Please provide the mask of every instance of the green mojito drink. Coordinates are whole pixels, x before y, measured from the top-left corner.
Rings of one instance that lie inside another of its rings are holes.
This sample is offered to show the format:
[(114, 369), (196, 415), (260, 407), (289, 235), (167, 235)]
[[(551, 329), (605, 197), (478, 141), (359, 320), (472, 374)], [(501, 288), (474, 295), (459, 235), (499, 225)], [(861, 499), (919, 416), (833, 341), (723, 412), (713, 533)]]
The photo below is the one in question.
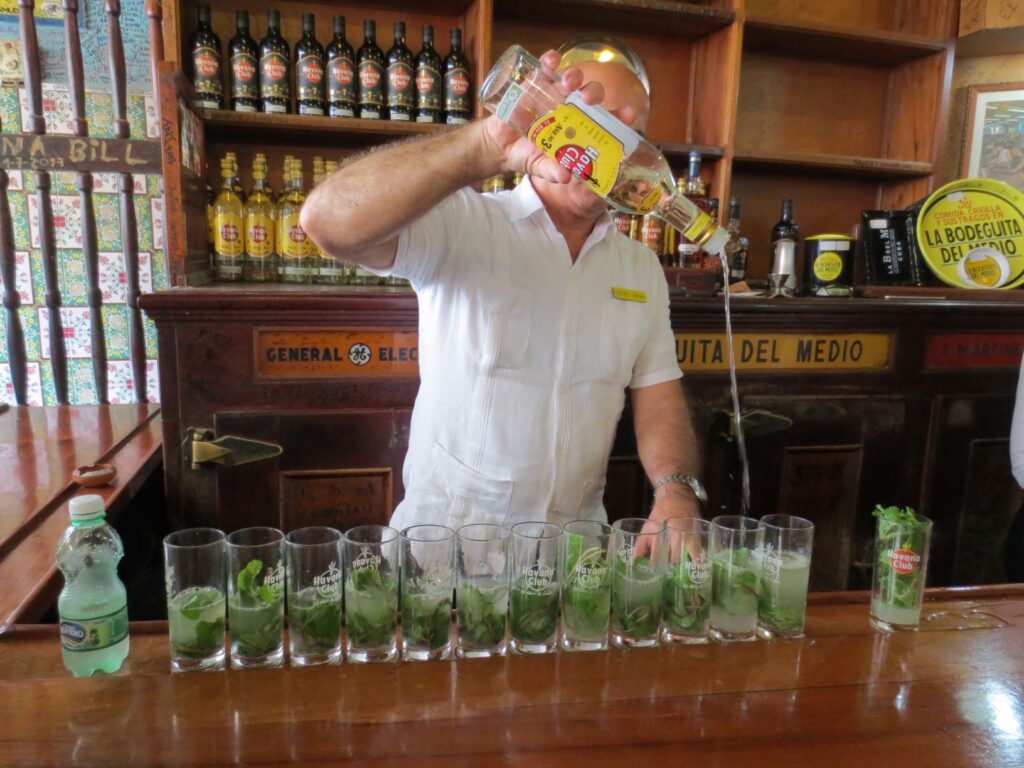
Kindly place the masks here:
[(611, 582), (611, 627), (612, 637), (616, 644), (623, 647), (649, 647), (657, 644), (662, 611), (663, 577), (657, 568), (653, 567), (647, 557), (639, 556), (630, 560), (620, 555), (617, 559)]
[(341, 604), (340, 593), (324, 595), (322, 590), (315, 587), (308, 587), (296, 592), (289, 592), (288, 609), (290, 633), (290, 650), (293, 663), (302, 663), (295, 660), (307, 660), (334, 659), (340, 651), (341, 621)]
[(759, 565), (752, 551), (746, 548), (717, 552), (712, 555), (712, 595), (709, 620), (711, 634), (719, 640), (755, 640), (758, 612), (758, 575)]
[(608, 542), (612, 528), (605, 523), (589, 520), (576, 520), (566, 524), (562, 540), (564, 573), (562, 578), (561, 623), (561, 644), (565, 650), (601, 650), (607, 648), (610, 622), (611, 574), (607, 559)]
[(488, 656), (501, 652), (504, 648), (508, 613), (508, 587), (503, 580), (482, 577), (471, 581), (461, 581), (457, 589), (456, 607), (458, 623), (457, 627), (459, 655), (470, 658)]
[(279, 530), (266, 527), (253, 527), (233, 532), (227, 538), (227, 543), (230, 567), (229, 572), (228, 616), (231, 639), (231, 663), (234, 668), (274, 667), (282, 665), (284, 660), (284, 606), (285, 568), (282, 561), (283, 535)]
[(196, 662), (193, 666), (203, 668), (203, 662), (208, 661), (211, 668), (223, 665), (225, 629), (225, 598), (222, 591), (214, 587), (190, 587), (179, 592), (168, 602), (168, 621), (172, 660), (186, 660)]
[(758, 631), (764, 637), (798, 637), (803, 635), (804, 630), (808, 585), (810, 573), (810, 558), (803, 554), (788, 552), (772, 552), (761, 553), (758, 605)]
[(681, 561), (669, 569), (664, 581), (663, 594), (663, 636), (667, 642), (698, 643), (706, 642), (710, 612), (711, 594), (711, 574), (710, 561), (704, 553), (695, 561), (685, 549), (681, 554)]
[(881, 631), (916, 630), (919, 624), (924, 593), (932, 523), (928, 519), (918, 516), (912, 508), (888, 507), (877, 506), (873, 513), (877, 520), (871, 606), (871, 623)]
[(350, 573), (345, 584), (346, 650), (350, 659), (356, 661), (392, 660), (397, 652), (396, 636), (398, 620), (398, 597), (397, 584), (391, 576), (374, 569), (364, 569)]
[(428, 586), (422, 588), (407, 582), (402, 598), (402, 625), (403, 649), (406, 656), (422, 659), (446, 658), (450, 649), (451, 611), (451, 589), (439, 589)]
[(549, 576), (540, 578), (525, 576), (513, 583), (510, 593), (510, 632), (513, 649), (522, 652), (538, 652), (534, 649), (543, 649), (543, 653), (554, 648), (557, 633), (559, 610), (559, 585)]

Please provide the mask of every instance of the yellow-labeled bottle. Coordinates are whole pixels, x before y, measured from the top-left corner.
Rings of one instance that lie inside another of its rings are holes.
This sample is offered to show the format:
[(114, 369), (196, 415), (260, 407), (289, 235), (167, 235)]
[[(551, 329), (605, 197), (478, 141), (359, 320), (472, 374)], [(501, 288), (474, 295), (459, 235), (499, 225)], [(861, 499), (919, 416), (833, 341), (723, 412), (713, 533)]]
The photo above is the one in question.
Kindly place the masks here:
[(293, 159), (290, 165), (288, 176), (288, 189), (278, 207), (278, 245), (280, 256), (279, 269), (282, 282), (311, 284), (317, 271), (314, 259), (311, 255), (307, 237), (300, 223), (300, 212), (305, 199), (303, 188), (303, 177), (301, 160)]
[(222, 190), (214, 202), (214, 268), (216, 278), (221, 281), (241, 281), (243, 277), (244, 247), (242, 202), (233, 190), (232, 185), (234, 171), (230, 159), (225, 157), (221, 162)]
[(225, 158), (229, 159), (231, 163), (233, 175), (232, 180), (232, 189), (244, 205), (245, 199), (245, 195), (240, 180), (237, 158), (236, 153), (230, 151), (225, 154)]
[(214, 203), (216, 196), (210, 184), (206, 184), (207, 200), (207, 231), (208, 251), (212, 260), (214, 241)]
[(274, 213), (274, 205), (266, 191), (266, 161), (263, 155), (257, 154), (252, 167), (253, 188), (244, 208), (245, 251), (244, 280), (255, 282), (272, 282), (277, 280), (277, 261), (275, 247), (276, 227)]

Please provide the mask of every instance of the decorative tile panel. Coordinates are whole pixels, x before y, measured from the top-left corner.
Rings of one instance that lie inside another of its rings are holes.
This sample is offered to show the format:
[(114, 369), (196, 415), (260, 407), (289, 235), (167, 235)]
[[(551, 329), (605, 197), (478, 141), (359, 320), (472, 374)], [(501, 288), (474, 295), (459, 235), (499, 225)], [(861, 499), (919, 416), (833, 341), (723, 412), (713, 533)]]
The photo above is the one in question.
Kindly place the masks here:
[[(39, 362), (30, 362), (27, 367), (27, 379), (28, 383), (27, 392), (28, 405), (40, 406), (44, 404), (43, 392), (41, 376), (41, 368)], [(10, 366), (3, 362), (0, 366), (0, 400), (11, 404), (15, 402), (13, 383), (10, 376)]]
[[(51, 203), (53, 211), (54, 231), (57, 248), (82, 248), (81, 230), (82, 222), (80, 197), (73, 195), (58, 195), (51, 195)], [(35, 196), (29, 196), (27, 200), (32, 248), (40, 248), (40, 229), (41, 225), (38, 200)]]
[[(28, 251), (15, 251), (15, 285), (18, 291), (22, 305), (34, 304), (31, 267), (30, 260), (30, 255)], [(0, 291), (2, 291), (4, 286), (2, 273), (0, 276)]]
[[(61, 307), (61, 318), (66, 349), (68, 358), (91, 358), (90, 319), (91, 310), (87, 307)], [(41, 351), (43, 359), (50, 359), (49, 309), (44, 306), (37, 309)]]

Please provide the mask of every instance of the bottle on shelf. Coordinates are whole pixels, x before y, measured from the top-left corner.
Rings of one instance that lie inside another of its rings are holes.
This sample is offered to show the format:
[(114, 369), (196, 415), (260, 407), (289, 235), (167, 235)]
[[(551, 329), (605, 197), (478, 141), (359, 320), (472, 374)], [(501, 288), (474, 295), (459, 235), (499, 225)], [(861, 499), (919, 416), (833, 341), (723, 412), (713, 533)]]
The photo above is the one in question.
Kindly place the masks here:
[(647, 214), (642, 219), (640, 231), (640, 241), (652, 251), (663, 265), (665, 261), (663, 252), (665, 240), (665, 233), (666, 225), (663, 220), (652, 214)]
[(307, 237), (299, 221), (301, 209), (305, 199), (302, 166), (302, 161), (296, 158), (292, 160), (288, 174), (289, 180), (288, 191), (278, 208), (278, 237), (280, 256), (279, 267), (281, 282), (312, 284), (316, 271), (316, 266)]
[(261, 108), (264, 113), (289, 113), (291, 109), (291, 92), (290, 88), (291, 52), (289, 44), (280, 34), (280, 13), (276, 10), (269, 10), (267, 14), (267, 34), (260, 42), (259, 51), (260, 58), (259, 68)]
[(275, 248), (275, 225), (274, 204), (267, 192), (267, 167), (265, 154), (256, 153), (252, 166), (253, 188), (244, 207), (245, 258), (243, 273), (244, 280), (254, 282), (273, 282), (277, 280), (277, 262)]
[(358, 84), (358, 117), (365, 119), (386, 119), (384, 78), (385, 58), (383, 52), (376, 43), (376, 25), (374, 20), (368, 18), (364, 23), (364, 41), (357, 54)]
[(241, 281), (243, 276), (244, 249), (243, 234), (243, 204), (233, 187), (236, 172), (233, 159), (226, 155), (221, 161), (222, 190), (214, 202), (214, 270), (216, 279), (220, 281)]
[(236, 35), (229, 41), (231, 109), (240, 112), (254, 112), (258, 110), (260, 102), (259, 97), (258, 59), (259, 49), (254, 39), (250, 36), (249, 15), (246, 10), (236, 10)]
[(772, 229), (770, 251), (772, 259), (770, 273), (787, 276), (782, 285), (784, 292), (789, 293), (795, 292), (797, 285), (797, 253), (800, 236), (798, 227), (793, 218), (793, 200), (785, 197), (782, 202), (782, 209), (780, 219)]
[(741, 205), (737, 198), (733, 197), (729, 202), (728, 220), (726, 227), (729, 238), (724, 250), (729, 268), (729, 274), (730, 282), (737, 282), (745, 278), (746, 264), (738, 262), (737, 255), (740, 249), (741, 227), (740, 221)]
[(395, 121), (408, 121), (412, 119), (415, 108), (413, 77), (413, 54), (406, 44), (405, 36), (406, 30), (404, 22), (394, 22), (394, 42), (387, 54), (387, 69), (386, 98), (388, 119)]
[(422, 31), (423, 45), (415, 60), (415, 107), (416, 123), (438, 123), (442, 122), (443, 102), (443, 78), (441, 72), (443, 65), (441, 58), (434, 48), (434, 29), (432, 25), (424, 25)]
[(328, 114), (332, 117), (354, 117), (356, 105), (355, 70), (355, 54), (345, 35), (345, 16), (337, 15), (333, 17), (334, 36), (326, 50)]
[(445, 123), (450, 124), (463, 124), (470, 120), (472, 93), (468, 59), (462, 49), (462, 30), (457, 27), (451, 30), (450, 42), (451, 48), (444, 61)]
[(194, 106), (198, 108), (215, 109), (223, 109), (222, 57), (220, 40), (211, 27), (210, 5), (200, 3), (197, 10), (198, 16), (198, 24), (190, 39), (190, 46), (193, 77), (192, 81), (195, 94)]
[(235, 194), (244, 204), (245, 200), (245, 195), (240, 180), (237, 158), (236, 154), (232, 151), (227, 151), (224, 156), (230, 161), (232, 171), (231, 186)]
[[(679, 194), (667, 160), (657, 148), (608, 112), (588, 106), (578, 94), (564, 95), (536, 58), (517, 45), (500, 56), (481, 89), (482, 104), (510, 127), (528, 138), (547, 155), (568, 164), (570, 172), (617, 209), (640, 215), (652, 213), (679, 229), (687, 239), (711, 253), (719, 253), (727, 241), (728, 233), (684, 195)], [(578, 153), (567, 130), (570, 126), (586, 134), (594, 152)], [(563, 108), (568, 102), (574, 109)]]
[(295, 47), (295, 69), (297, 108), (298, 115), (306, 115), (323, 116), (325, 112), (324, 49), (315, 36), (315, 16), (311, 13), (303, 13), (302, 18), (302, 35)]
[(700, 201), (705, 200), (707, 189), (706, 184), (702, 179), (700, 173), (702, 161), (702, 155), (700, 151), (693, 150), (689, 153), (688, 164), (688, 171), (684, 190), (686, 195), (693, 201), (699, 205), (701, 205)]
[(732, 256), (730, 263), (730, 278), (731, 282), (736, 282), (745, 280), (748, 260), (749, 248), (749, 239), (741, 235), (738, 239), (738, 245)]

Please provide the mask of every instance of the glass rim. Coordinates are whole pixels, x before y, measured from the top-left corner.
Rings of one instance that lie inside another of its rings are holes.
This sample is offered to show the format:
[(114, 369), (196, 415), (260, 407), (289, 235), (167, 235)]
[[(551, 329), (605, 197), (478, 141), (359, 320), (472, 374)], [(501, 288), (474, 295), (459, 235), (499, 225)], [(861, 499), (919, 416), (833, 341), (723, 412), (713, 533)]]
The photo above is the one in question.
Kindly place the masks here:
[[(440, 543), (455, 539), (455, 530), (447, 526), (440, 524), (417, 524), (403, 529), (400, 533), (401, 538), (407, 541), (421, 543)], [(428, 529), (438, 532), (440, 535), (437, 537), (413, 535), (413, 532), (426, 534)]]
[[(631, 517), (618, 519), (612, 525), (612, 531), (621, 534), (627, 534), (631, 536), (658, 536), (665, 532), (666, 526), (664, 521), (657, 521), (642, 517)], [(649, 523), (654, 523), (660, 526), (657, 530), (644, 531), (641, 529)], [(627, 530), (626, 525), (639, 524), (640, 531)]]
[[(775, 513), (763, 516), (762, 515), (761, 522), (766, 528), (773, 528), (779, 530), (804, 531), (814, 530), (815, 526), (809, 519), (800, 516), (778, 513)], [(777, 523), (785, 521), (791, 524), (786, 525), (781, 525)]]
[[(192, 550), (224, 543), (226, 540), (226, 535), (222, 530), (212, 527), (195, 527), (191, 528), (186, 528), (171, 532), (163, 538), (163, 546), (175, 549)], [(208, 540), (196, 543), (189, 544), (183, 543), (177, 543), (171, 539), (187, 534), (194, 535), (202, 533), (209, 533), (210, 537)]]
[[(341, 541), (342, 535), (338, 529), (328, 526), (306, 526), (288, 532), (285, 537), (285, 543), (291, 547), (314, 547), (335, 544)], [(314, 535), (314, 533), (323, 533), (327, 535), (323, 540), (315, 541), (299, 541), (294, 537), (298, 534)]]
[[(510, 533), (519, 537), (537, 540), (544, 540), (555, 539), (561, 536), (563, 532), (563, 528), (557, 524), (544, 521), (522, 521), (512, 526)], [(522, 532), (528, 526), (538, 526), (542, 532), (538, 535)]]
[[(388, 525), (372, 524), (366, 524), (351, 528), (343, 534), (344, 541), (354, 544), (375, 544), (379, 545), (388, 544), (399, 538), (400, 532), (396, 529)], [(379, 539), (375, 541), (354, 538), (353, 534), (359, 533), (360, 534), (369, 532), (374, 531), (381, 533)]]
[[(610, 535), (613, 529), (610, 524), (597, 520), (573, 520), (562, 526), (564, 532), (579, 535)], [(589, 527), (592, 526), (599, 526), (600, 530), (596, 533), (591, 531), (585, 533), (576, 531), (574, 527)]]
[(664, 522), (666, 531), (672, 531), (684, 533), (705, 533), (710, 532), (712, 526), (711, 522), (701, 517), (685, 516), (678, 516), (666, 519)]
[[(456, 531), (456, 534), (459, 539), (476, 542), (498, 541), (502, 541), (506, 540), (510, 532), (509, 528), (503, 525), (492, 523), (471, 523), (460, 526)], [(496, 533), (501, 532), (499, 536), (476, 537), (470, 534), (470, 529), (488, 529)]]
[(740, 515), (721, 515), (712, 519), (711, 523), (713, 527), (734, 533), (744, 533), (753, 532), (764, 528), (764, 524), (760, 519), (748, 516)]
[[(284, 541), (285, 537), (283, 532), (279, 529), (271, 526), (252, 526), (239, 529), (227, 535), (226, 540), (229, 547), (255, 547), (279, 544)], [(240, 537), (244, 535), (256, 535), (256, 532), (266, 533), (268, 537), (265, 541), (247, 542), (238, 541), (235, 537)]]

